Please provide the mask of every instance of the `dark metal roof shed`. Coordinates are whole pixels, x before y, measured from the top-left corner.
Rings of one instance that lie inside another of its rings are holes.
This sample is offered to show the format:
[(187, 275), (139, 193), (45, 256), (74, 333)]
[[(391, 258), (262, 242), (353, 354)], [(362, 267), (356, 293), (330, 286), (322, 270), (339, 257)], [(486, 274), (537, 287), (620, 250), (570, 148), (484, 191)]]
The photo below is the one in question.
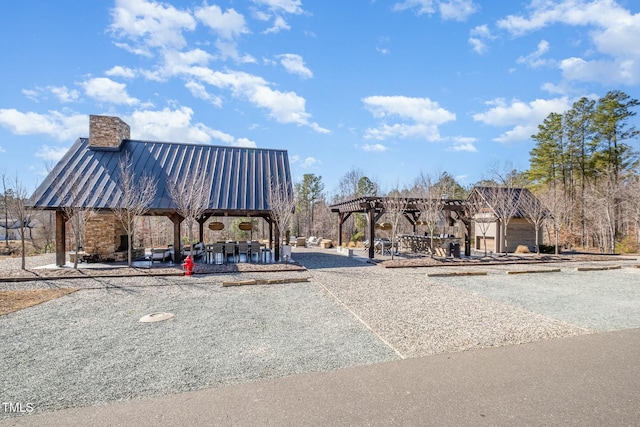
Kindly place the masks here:
[(80, 198), (72, 204), (76, 206), (109, 209), (118, 206), (122, 196), (119, 183), (119, 158), (129, 152), (136, 176), (149, 175), (157, 180), (156, 196), (148, 213), (159, 214), (174, 212), (176, 208), (169, 194), (168, 187), (170, 182), (179, 180), (193, 170), (197, 171), (210, 189), (210, 195), (207, 214), (248, 215), (264, 215), (268, 213), (267, 195), (271, 186), (284, 184), (291, 195), (292, 184), (287, 151), (282, 150), (220, 146), (196, 144), (124, 140), (119, 150), (90, 148), (88, 138), (79, 138), (33, 194), (29, 204), (35, 208), (58, 210), (70, 204), (70, 189), (75, 185)]

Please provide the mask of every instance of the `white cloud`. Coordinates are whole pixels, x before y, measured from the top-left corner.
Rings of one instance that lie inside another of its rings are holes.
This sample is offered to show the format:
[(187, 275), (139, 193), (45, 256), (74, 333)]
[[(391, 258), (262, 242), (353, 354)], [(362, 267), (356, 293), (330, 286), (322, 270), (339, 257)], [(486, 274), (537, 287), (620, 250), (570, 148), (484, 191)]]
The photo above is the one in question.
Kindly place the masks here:
[(377, 143), (378, 144), (365, 144), (361, 146), (361, 149), (365, 151), (374, 152), (384, 152), (388, 150), (388, 147), (385, 146), (381, 144)]
[(38, 87), (32, 90), (24, 89), (21, 91), (26, 97), (38, 103), (42, 99), (47, 99), (49, 94), (53, 95), (60, 103), (67, 103), (79, 101), (80, 95), (76, 89), (69, 89), (65, 86), (55, 87), (57, 86), (48, 86), (44, 88)]
[(42, 134), (61, 141), (75, 140), (80, 135), (88, 135), (88, 116), (84, 114), (64, 113), (56, 111), (50, 111), (46, 114), (42, 114), (33, 112), (22, 112), (15, 109), (0, 109), (0, 125), (16, 135), (33, 135)]
[(476, 12), (478, 8), (472, 0), (406, 0), (394, 4), (393, 10), (398, 11), (402, 11), (411, 9), (415, 9), (418, 15), (426, 14), (430, 15), (436, 12), (436, 8), (440, 13), (443, 20), (450, 20), (465, 21), (471, 15)]
[(640, 38), (640, 13), (634, 15), (613, 0), (598, 0), (594, 1), (578, 0), (566, 0), (558, 2), (550, 2), (536, 1), (532, 2), (529, 16), (510, 15), (498, 22), (498, 26), (517, 36), (541, 29), (554, 24), (590, 27), (588, 34), (595, 48), (595, 52), (589, 52), (592, 59), (576, 58), (567, 58), (557, 61), (565, 79), (572, 80), (593, 81), (605, 84), (624, 84), (633, 85), (640, 82), (640, 46), (637, 42)]
[[(366, 129), (364, 138), (382, 140), (396, 137), (401, 138), (422, 138), (432, 141), (440, 140), (438, 126), (449, 121), (455, 120), (456, 116), (428, 98), (413, 98), (401, 96), (373, 96), (362, 99), (366, 108), (377, 118), (384, 122), (375, 129)], [(394, 116), (404, 121), (408, 121), (411, 123), (397, 123), (389, 125), (383, 121)]]
[(443, 19), (447, 20), (466, 21), (468, 17), (475, 13), (478, 8), (472, 0), (451, 0), (447, 1), (439, 1), (439, 8)]
[(477, 148), (473, 145), (473, 143), (468, 142), (466, 143), (458, 143), (451, 147), (451, 150), (459, 152), (459, 151), (474, 152), (478, 152)]
[(288, 30), (287, 31), (291, 29), (290, 25), (288, 24), (282, 16), (275, 16), (273, 26), (264, 31), (264, 35), (265, 34), (277, 33), (284, 30)]
[(301, 168), (307, 169), (312, 167), (317, 164), (318, 164), (322, 163), (317, 159), (313, 157), (306, 157), (302, 163), (300, 164)]
[(470, 36), (468, 40), (469, 44), (472, 46), (472, 50), (481, 55), (482, 55), (488, 52), (488, 47), (486, 42), (495, 39), (495, 36), (492, 35), (487, 25), (481, 25), (473, 28), (470, 32)]
[(127, 37), (136, 45), (132, 46), (126, 43), (118, 45), (134, 53), (143, 54), (148, 53), (148, 48), (182, 48), (187, 44), (182, 31), (193, 31), (196, 26), (196, 21), (188, 11), (183, 11), (165, 3), (143, 0), (116, 0), (116, 5), (111, 11), (112, 18), (111, 31), (118, 37)]
[(211, 95), (201, 83), (193, 81), (189, 81), (185, 83), (185, 86), (190, 92), (194, 97), (208, 101), (217, 107), (222, 107), (222, 99), (217, 96)]
[(203, 82), (222, 88), (229, 89), (234, 96), (246, 99), (258, 106), (269, 110), (270, 116), (280, 123), (291, 123), (308, 126), (320, 133), (328, 133), (330, 132), (311, 120), (311, 115), (305, 111), (305, 99), (299, 96), (294, 92), (283, 92), (272, 89), (263, 78), (242, 72), (221, 72), (199, 67), (193, 67), (185, 71)]
[(130, 106), (140, 104), (139, 100), (129, 95), (126, 90), (126, 84), (116, 82), (108, 78), (102, 77), (90, 79), (80, 84), (85, 91), (86, 95), (98, 101), (111, 103), (117, 105), (122, 104)]
[(136, 72), (132, 69), (127, 67), (119, 66), (115, 66), (105, 72), (106, 75), (112, 77), (118, 77), (130, 79), (135, 77), (136, 76)]
[(531, 102), (527, 103), (517, 100), (512, 100), (510, 104), (503, 99), (496, 99), (487, 103), (490, 108), (486, 112), (474, 114), (473, 119), (488, 125), (503, 127), (512, 127), (512, 129), (504, 133), (499, 137), (494, 139), (495, 141), (508, 143), (528, 140), (532, 134), (536, 132), (538, 124), (542, 122), (551, 112), (563, 112), (568, 110), (571, 106), (569, 99), (564, 97), (549, 99), (537, 99)]
[(143, 139), (173, 142), (198, 143), (211, 143), (213, 139), (227, 145), (248, 146), (256, 146), (253, 142), (245, 138), (237, 139), (227, 133), (208, 127), (201, 123), (192, 123), (193, 109), (184, 106), (176, 109), (165, 108), (161, 110), (137, 110), (130, 117), (123, 119), (131, 126), (132, 139)]
[(257, 146), (255, 142), (249, 139), (245, 138), (239, 138), (235, 140), (235, 141), (232, 145), (239, 147), (256, 148)]
[(51, 161), (58, 162), (64, 155), (68, 151), (68, 147), (51, 147), (47, 145), (43, 145), (35, 154), (35, 156), (41, 158), (46, 161)]
[(516, 62), (518, 63), (525, 64), (533, 68), (538, 68), (547, 64), (548, 62), (547, 60), (540, 58), (549, 51), (549, 43), (545, 40), (541, 40), (538, 44), (536, 51), (531, 53), (528, 55), (519, 57)]
[(313, 74), (310, 69), (305, 66), (303, 58), (299, 55), (295, 54), (283, 54), (276, 57), (280, 59), (281, 64), (289, 73), (298, 75), (303, 78), (312, 78)]
[(221, 39), (231, 40), (236, 38), (243, 34), (249, 33), (244, 16), (233, 9), (228, 9), (225, 13), (217, 4), (196, 9), (195, 16), (202, 22), (214, 31)]
[(49, 86), (48, 88), (53, 95), (62, 103), (77, 102), (80, 96), (78, 91), (74, 89), (70, 90), (65, 86), (57, 87)]
[(299, 14), (303, 13), (302, 4), (301, 0), (251, 0), (256, 4), (268, 7), (271, 10), (278, 12), (282, 12), (290, 14)]

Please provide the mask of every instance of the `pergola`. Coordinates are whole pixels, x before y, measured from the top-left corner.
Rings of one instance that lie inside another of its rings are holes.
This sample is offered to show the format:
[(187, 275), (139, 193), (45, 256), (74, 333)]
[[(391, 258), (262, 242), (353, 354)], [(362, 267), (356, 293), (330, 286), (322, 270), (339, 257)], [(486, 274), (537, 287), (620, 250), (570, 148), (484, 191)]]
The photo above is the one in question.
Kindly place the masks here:
[[(395, 201), (402, 201), (397, 204), (402, 206), (402, 214), (409, 222), (413, 228), (414, 235), (420, 215), (420, 202), (426, 199), (414, 198), (410, 198), (382, 197), (374, 196), (372, 197), (362, 197), (335, 204), (330, 206), (331, 212), (337, 213), (339, 220), (338, 245), (342, 246), (342, 230), (344, 222), (354, 213), (362, 213), (366, 215), (368, 227), (368, 231), (367, 235), (371, 243), (368, 249), (368, 254), (369, 258), (373, 259), (375, 250), (373, 243), (375, 236), (375, 223), (387, 212), (387, 207)], [(445, 217), (461, 221), (465, 227), (465, 234), (464, 238), (465, 246), (465, 255), (470, 257), (471, 251), (470, 243), (471, 227), (471, 221), (467, 214), (467, 205), (465, 200), (451, 199), (445, 199), (443, 205), (442, 209), (445, 213)]]

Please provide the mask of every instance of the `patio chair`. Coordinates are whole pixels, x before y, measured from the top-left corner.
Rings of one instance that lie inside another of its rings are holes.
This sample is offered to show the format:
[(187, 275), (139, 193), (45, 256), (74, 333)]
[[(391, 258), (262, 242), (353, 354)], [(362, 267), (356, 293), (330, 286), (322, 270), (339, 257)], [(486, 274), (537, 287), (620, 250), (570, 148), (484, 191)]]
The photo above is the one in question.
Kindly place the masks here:
[(225, 245), (222, 243), (216, 243), (212, 245), (213, 258), (213, 262), (216, 264), (221, 264), (224, 262), (225, 256)]
[(169, 248), (157, 248), (153, 249), (152, 247), (151, 252), (151, 262), (164, 262), (169, 259), (171, 258), (171, 252)]
[(239, 242), (238, 245), (238, 262), (242, 262), (242, 256), (243, 254), (245, 258), (245, 262), (249, 262), (250, 255), (249, 244), (245, 241), (243, 242)]
[(233, 242), (228, 242), (224, 244), (224, 245), (225, 260), (228, 261), (229, 254), (230, 256), (231, 254), (233, 258), (233, 262), (236, 262), (236, 244)]
[(251, 241), (250, 252), (250, 261), (253, 262), (253, 258), (255, 254), (256, 256), (256, 262), (260, 262), (261, 258), (261, 249), (259, 241), (255, 240), (257, 241)]

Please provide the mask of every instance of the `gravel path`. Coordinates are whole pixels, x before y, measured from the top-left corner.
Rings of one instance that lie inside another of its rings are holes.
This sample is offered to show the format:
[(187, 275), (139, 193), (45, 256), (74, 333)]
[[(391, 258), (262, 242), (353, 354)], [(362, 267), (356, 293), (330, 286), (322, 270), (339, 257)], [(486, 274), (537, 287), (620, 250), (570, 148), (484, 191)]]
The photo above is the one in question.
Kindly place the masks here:
[[(602, 272), (545, 274), (507, 276), (503, 267), (492, 267), (488, 276), (428, 278), (429, 268), (387, 269), (324, 251), (294, 250), (294, 258), (309, 269), (305, 271), (238, 273), (191, 277), (148, 277), (73, 279), (1, 284), (0, 289), (29, 289), (47, 287), (78, 287), (81, 291), (0, 318), (0, 366), (1, 401), (33, 403), (37, 412), (145, 397), (308, 372), (325, 371), (404, 358), (514, 344), (587, 333), (594, 330), (630, 327), (640, 324), (639, 268)], [(222, 288), (222, 280), (310, 278), (311, 282)], [(137, 322), (142, 316), (159, 311), (173, 312), (176, 317), (164, 322), (145, 324)], [(590, 321), (579, 315), (589, 312)]]

